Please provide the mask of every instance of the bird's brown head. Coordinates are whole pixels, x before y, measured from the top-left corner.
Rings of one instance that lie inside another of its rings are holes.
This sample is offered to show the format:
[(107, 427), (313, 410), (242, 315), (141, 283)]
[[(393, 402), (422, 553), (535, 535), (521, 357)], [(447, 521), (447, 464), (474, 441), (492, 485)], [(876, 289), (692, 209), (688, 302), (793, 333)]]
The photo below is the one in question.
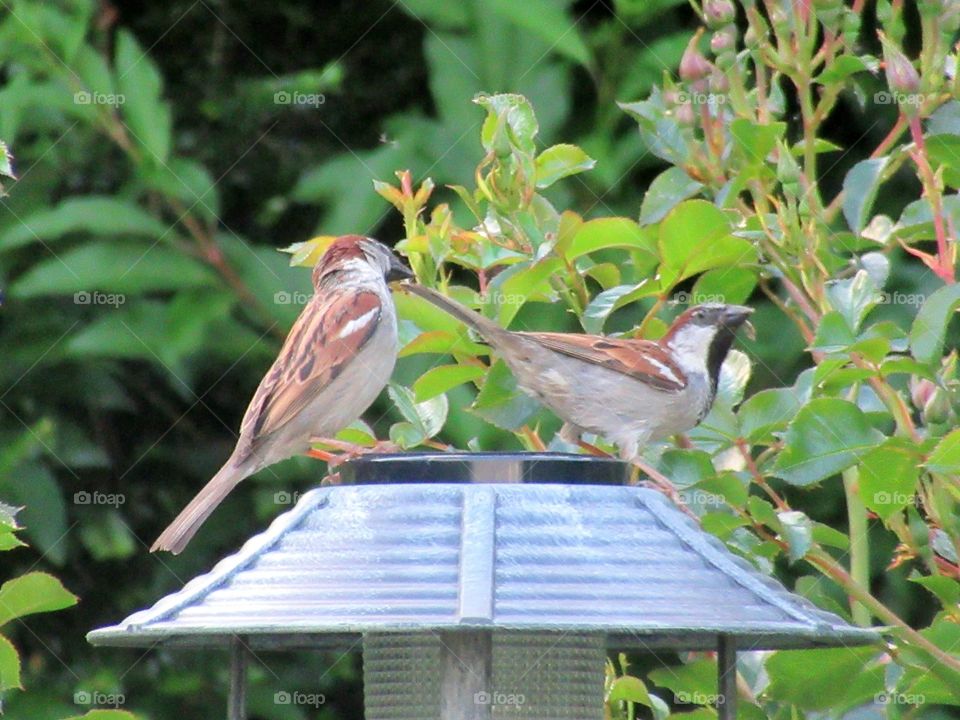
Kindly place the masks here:
[(382, 273), (386, 282), (414, 277), (412, 271), (391, 249), (374, 239), (357, 235), (343, 235), (333, 241), (318, 261), (312, 273), (314, 286), (319, 288), (320, 284), (333, 274), (346, 270), (358, 263), (363, 263)]

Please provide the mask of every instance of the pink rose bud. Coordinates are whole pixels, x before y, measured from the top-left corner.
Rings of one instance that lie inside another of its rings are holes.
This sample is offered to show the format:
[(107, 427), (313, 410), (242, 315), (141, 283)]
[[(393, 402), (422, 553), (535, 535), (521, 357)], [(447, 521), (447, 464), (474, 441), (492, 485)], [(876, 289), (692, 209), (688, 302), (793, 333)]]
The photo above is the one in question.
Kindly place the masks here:
[(731, 0), (708, 0), (703, 7), (706, 24), (711, 28), (717, 28), (732, 22), (735, 18), (736, 13), (735, 8)]
[(697, 33), (691, 40), (686, 49), (682, 57), (679, 68), (679, 74), (681, 79), (689, 82), (703, 79), (709, 75), (713, 68), (709, 61), (701, 54), (696, 47), (701, 33)]
[(880, 37), (882, 43), (886, 77), (889, 89), (896, 94), (910, 94), (917, 93), (920, 87), (920, 77), (910, 60), (881, 32)]

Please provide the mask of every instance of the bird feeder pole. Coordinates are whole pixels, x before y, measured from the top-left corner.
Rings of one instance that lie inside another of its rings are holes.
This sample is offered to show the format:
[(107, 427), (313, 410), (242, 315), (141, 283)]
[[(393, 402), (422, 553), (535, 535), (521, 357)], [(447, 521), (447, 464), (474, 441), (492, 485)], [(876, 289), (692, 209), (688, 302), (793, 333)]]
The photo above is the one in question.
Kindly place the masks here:
[(228, 703), (228, 720), (247, 720), (246, 705), (246, 685), (248, 652), (242, 640), (238, 635), (231, 640), (230, 665), (230, 691)]
[(493, 640), (491, 631), (482, 630), (463, 632), (445, 632), (440, 635), (442, 672), (440, 702), (440, 720), (490, 720), (492, 707), (490, 702), (480, 702), (492, 686), (492, 672)]
[(717, 711), (719, 720), (735, 720), (736, 716), (737, 688), (736, 683), (737, 672), (736, 663), (736, 646), (735, 639), (728, 635), (720, 635), (718, 639), (717, 664), (718, 672)]

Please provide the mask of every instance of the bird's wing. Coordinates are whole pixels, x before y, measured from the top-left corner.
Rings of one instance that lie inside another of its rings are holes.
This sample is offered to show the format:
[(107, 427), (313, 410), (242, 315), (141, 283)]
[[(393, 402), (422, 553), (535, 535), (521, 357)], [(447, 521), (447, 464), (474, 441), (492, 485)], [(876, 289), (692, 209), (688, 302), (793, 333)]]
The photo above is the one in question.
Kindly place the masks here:
[(375, 293), (367, 291), (344, 292), (335, 297), (315, 295), (298, 318), (286, 339), (278, 357), (258, 388), (244, 416), (241, 426), (241, 442), (246, 442), (248, 447), (256, 439), (275, 432), (293, 418), (341, 373), (345, 366), (356, 356), (375, 333), (382, 313), (382, 303)]
[(646, 340), (609, 338), (589, 335), (561, 333), (530, 332), (520, 334), (535, 340), (548, 349), (630, 376), (663, 390), (673, 392), (682, 390), (686, 387), (687, 379), (682, 371), (659, 344)]

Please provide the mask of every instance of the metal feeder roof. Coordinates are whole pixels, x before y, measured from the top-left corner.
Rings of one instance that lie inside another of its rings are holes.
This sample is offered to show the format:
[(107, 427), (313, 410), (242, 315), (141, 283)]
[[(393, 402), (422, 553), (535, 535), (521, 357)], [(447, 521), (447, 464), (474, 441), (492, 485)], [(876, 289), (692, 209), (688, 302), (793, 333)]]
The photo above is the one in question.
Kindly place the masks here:
[(655, 491), (624, 485), (629, 467), (619, 462), (573, 455), (476, 453), (363, 457), (340, 468), (343, 484), (321, 487), (304, 494), (295, 506), (204, 575), (115, 626), (94, 630), (87, 637), (96, 646), (227, 646), (235, 635), (243, 635), (251, 647), (353, 647), (364, 633), (498, 630), (601, 633), (612, 648), (714, 648), (722, 635), (742, 650), (864, 644), (879, 640), (875, 631), (855, 627), (792, 593), (731, 552)]

